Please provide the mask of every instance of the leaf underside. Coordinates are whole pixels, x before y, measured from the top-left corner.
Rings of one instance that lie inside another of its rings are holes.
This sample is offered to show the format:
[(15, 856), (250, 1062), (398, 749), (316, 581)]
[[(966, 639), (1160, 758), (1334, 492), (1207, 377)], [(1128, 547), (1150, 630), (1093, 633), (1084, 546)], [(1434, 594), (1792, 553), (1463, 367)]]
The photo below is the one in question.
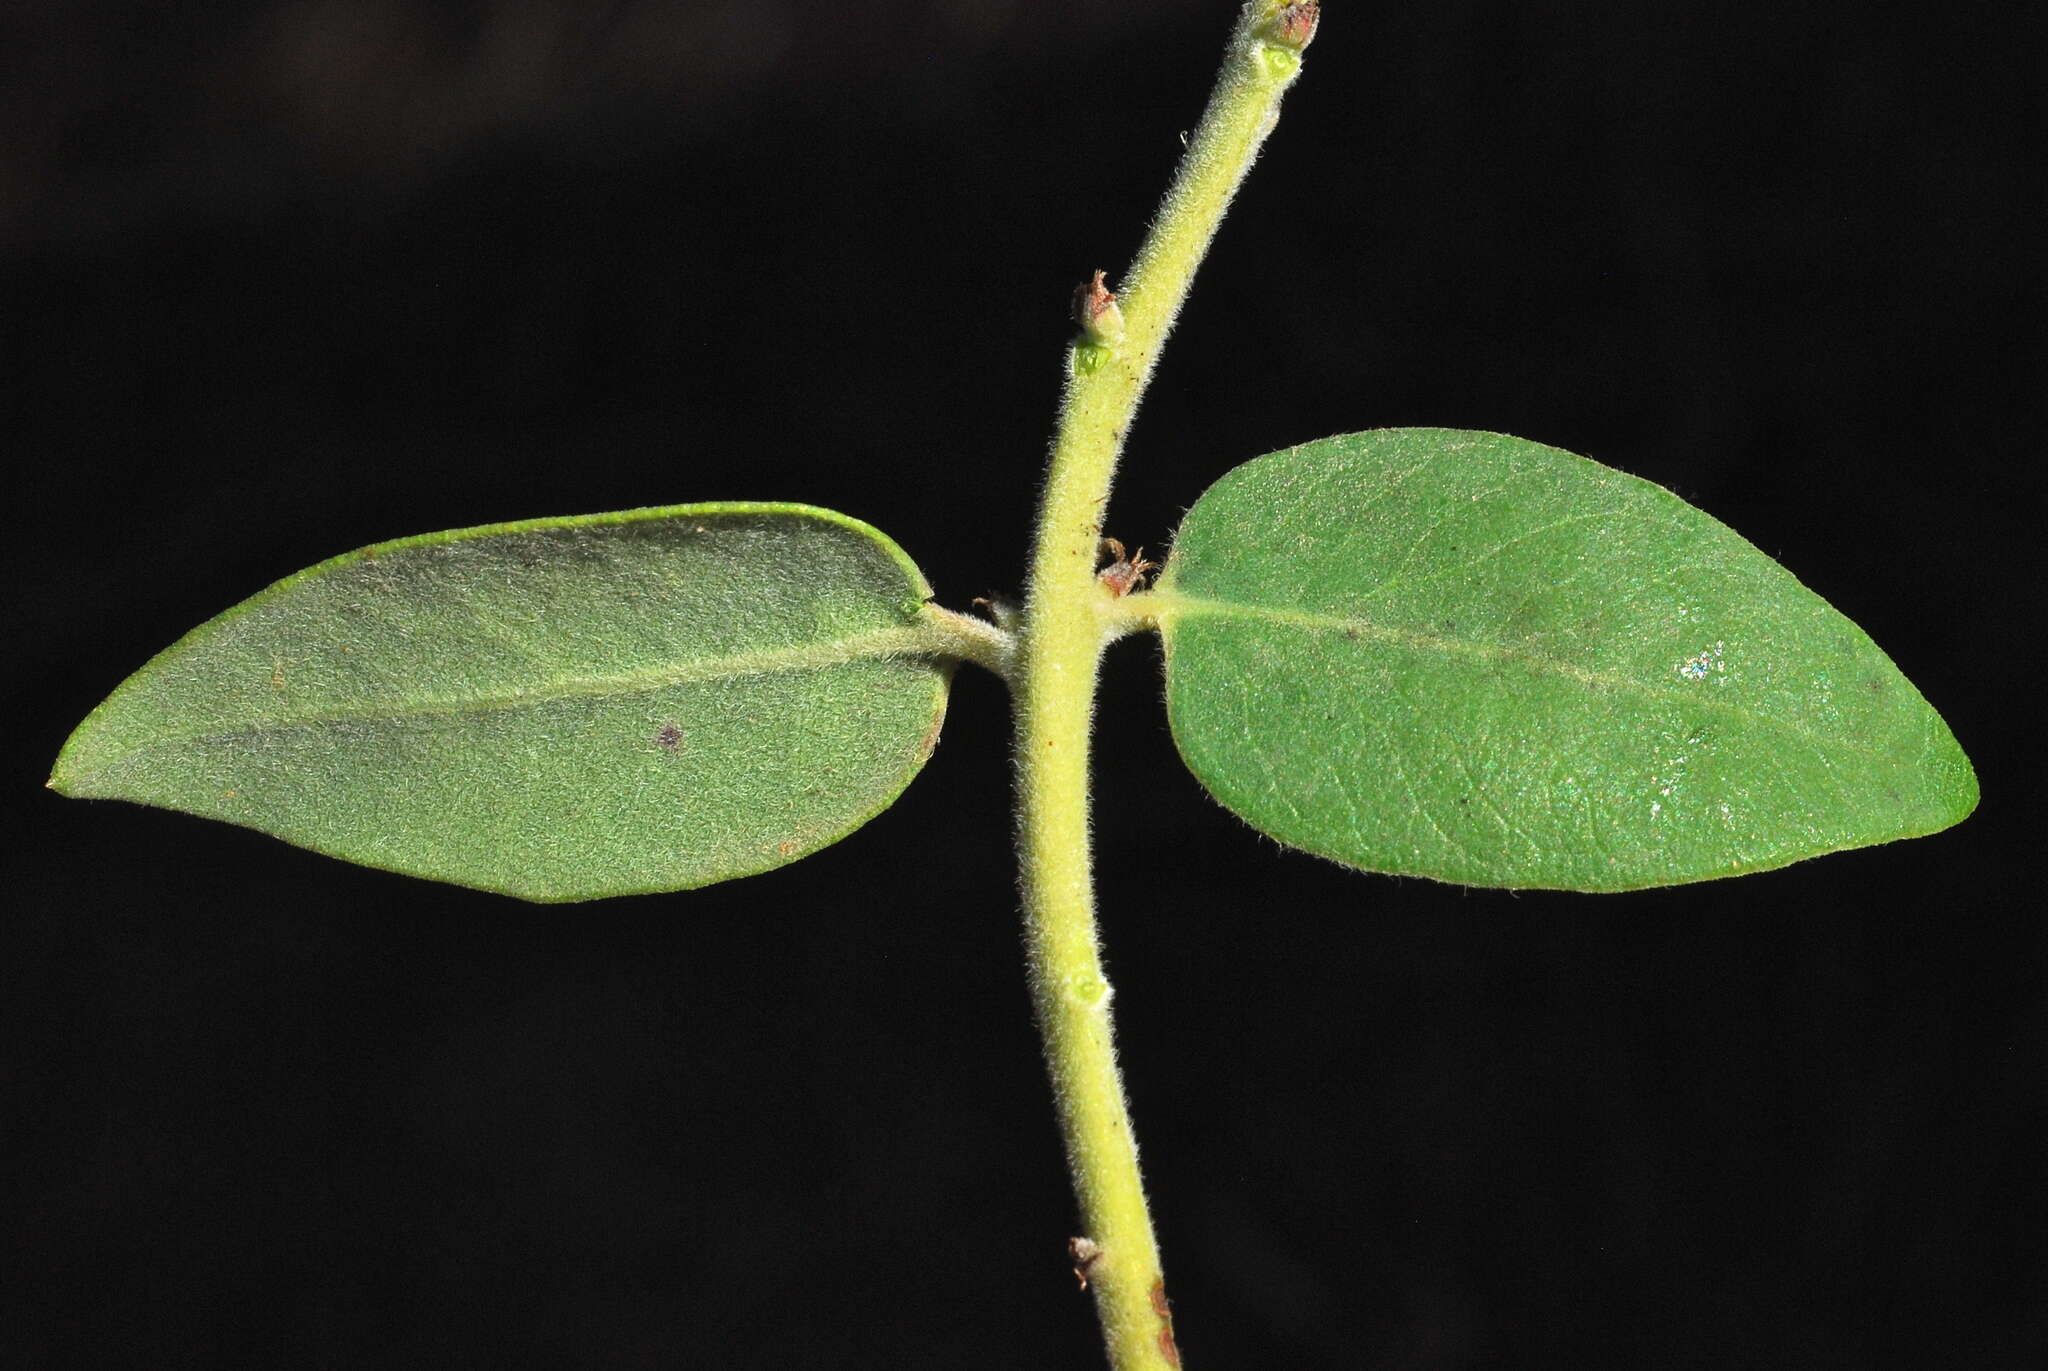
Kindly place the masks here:
[(893, 541), (846, 516), (794, 504), (702, 504), (459, 530), (365, 548), (290, 577), (202, 626), (139, 670), (81, 725), (60, 756), (51, 784), (69, 795), (128, 799), (235, 822), (350, 861), (547, 902), (686, 888), (775, 868), (836, 841), (890, 804), (930, 755), (943, 716), (948, 670), (921, 650), (917, 623), (930, 587)]
[(1158, 592), (1172, 733), (1189, 767), (1219, 801), (1271, 837), (1351, 866), (1474, 885), (1612, 892), (1764, 870), (1832, 851), (1929, 833), (1959, 822), (1977, 803), (1976, 777), (1947, 726), (1869, 637), (1739, 535), (1661, 488), (1557, 449), (1487, 433), (1410, 428), (1339, 436), (1253, 460), (1206, 491), (1184, 521)]

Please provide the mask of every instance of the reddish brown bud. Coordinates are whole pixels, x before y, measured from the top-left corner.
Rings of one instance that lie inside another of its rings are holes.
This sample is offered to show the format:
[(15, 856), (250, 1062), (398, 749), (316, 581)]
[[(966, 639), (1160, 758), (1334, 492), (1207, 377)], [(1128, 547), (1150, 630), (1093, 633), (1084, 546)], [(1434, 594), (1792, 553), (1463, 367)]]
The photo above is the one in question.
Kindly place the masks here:
[(1124, 328), (1121, 313), (1116, 304), (1116, 296), (1106, 287), (1104, 271), (1097, 270), (1091, 279), (1076, 288), (1073, 298), (1073, 318), (1087, 341), (1100, 344), (1114, 344), (1122, 339)]
[(1157, 564), (1145, 559), (1142, 547), (1134, 554), (1127, 555), (1123, 543), (1113, 538), (1103, 538), (1100, 550), (1111, 556), (1110, 564), (1100, 569), (1097, 574), (1099, 582), (1106, 587), (1114, 598), (1120, 598), (1142, 587), (1150, 572), (1157, 569)]
[(1319, 0), (1299, 0), (1283, 7), (1268, 21), (1266, 36), (1269, 41), (1299, 51), (1306, 48), (1313, 39), (1319, 23), (1320, 11)]

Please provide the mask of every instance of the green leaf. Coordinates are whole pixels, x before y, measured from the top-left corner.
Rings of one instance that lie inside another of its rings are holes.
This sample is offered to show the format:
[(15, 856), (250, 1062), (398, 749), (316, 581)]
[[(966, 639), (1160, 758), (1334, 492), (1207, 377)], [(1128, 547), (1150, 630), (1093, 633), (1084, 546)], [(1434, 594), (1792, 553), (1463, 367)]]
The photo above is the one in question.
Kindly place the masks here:
[(133, 675), (79, 727), (61, 754), (50, 785), (70, 795), (129, 799), (239, 823), (350, 861), (546, 902), (688, 888), (779, 867), (840, 839), (891, 803), (931, 753), (942, 720), (950, 664), (934, 655), (923, 577), (893, 541), (856, 519), (802, 505), (725, 503), (524, 522), (434, 534), (361, 549), (288, 578), (200, 627)]
[(1658, 487), (1557, 449), (1487, 433), (1407, 428), (1335, 437), (1250, 461), (1207, 490), (1183, 522), (1155, 602), (1165, 642), (1171, 730), (1189, 767), (1219, 801), (1271, 837), (1351, 866), (1477, 885), (1609, 892), (1765, 870), (1822, 853), (1938, 831), (1966, 817), (1978, 799), (1973, 771), (1944, 722), (1866, 634), (1730, 529)]

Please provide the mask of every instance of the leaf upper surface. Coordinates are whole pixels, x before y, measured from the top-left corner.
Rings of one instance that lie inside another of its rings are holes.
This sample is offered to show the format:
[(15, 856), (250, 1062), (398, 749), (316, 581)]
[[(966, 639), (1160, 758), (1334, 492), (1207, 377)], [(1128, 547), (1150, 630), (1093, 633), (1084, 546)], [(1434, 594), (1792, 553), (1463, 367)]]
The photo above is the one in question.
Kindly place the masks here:
[(1865, 633), (1732, 530), (1657, 486), (1557, 449), (1494, 434), (1410, 428), (1339, 436), (1257, 459), (1224, 476), (1188, 513), (1157, 591), (1172, 732), (1189, 767), (1218, 800), (1273, 838), (1352, 866), (1476, 885), (1607, 891), (1680, 883), (1776, 867), (1808, 856), (1937, 831), (1967, 816), (1978, 798), (1973, 771), (1944, 722)]
[(130, 799), (234, 822), (352, 861), (538, 900), (567, 900), (692, 887), (780, 866), (838, 840), (893, 801), (931, 752), (942, 719), (949, 672), (918, 629), (929, 587), (895, 543), (856, 519), (796, 504), (704, 504), (458, 530), (364, 548), (289, 578), (203, 625), (139, 670), (81, 725), (60, 756), (51, 784), (69, 795)]

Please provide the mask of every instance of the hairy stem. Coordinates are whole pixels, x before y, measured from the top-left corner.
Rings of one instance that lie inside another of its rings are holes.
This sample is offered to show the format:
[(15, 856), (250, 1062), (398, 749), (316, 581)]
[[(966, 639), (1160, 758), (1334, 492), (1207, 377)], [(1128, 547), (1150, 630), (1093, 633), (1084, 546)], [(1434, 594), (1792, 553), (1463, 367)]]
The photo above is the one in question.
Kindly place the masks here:
[(1065, 392), (1042, 501), (1011, 681), (1017, 699), (1015, 750), (1019, 849), (1031, 985), (1082, 1221), (1075, 1263), (1094, 1295), (1114, 1371), (1158, 1371), (1179, 1366), (1158, 1252), (1144, 1196), (1135, 1142), (1113, 1046), (1109, 987), (1099, 957), (1088, 834), (1090, 724), (1100, 656), (1105, 643), (1127, 629), (1112, 590), (1096, 578), (1102, 519), (1124, 437), (1200, 259), (1268, 130), (1315, 26), (1315, 5), (1248, 0), (1229, 43), (1216, 89), (1136, 262), (1113, 306), (1101, 286), (1081, 297), (1083, 334), (1069, 350)]
[(1014, 635), (1000, 626), (932, 604), (925, 604), (919, 625), (925, 645), (937, 656), (971, 662), (1006, 680), (1011, 676), (1016, 650)]

